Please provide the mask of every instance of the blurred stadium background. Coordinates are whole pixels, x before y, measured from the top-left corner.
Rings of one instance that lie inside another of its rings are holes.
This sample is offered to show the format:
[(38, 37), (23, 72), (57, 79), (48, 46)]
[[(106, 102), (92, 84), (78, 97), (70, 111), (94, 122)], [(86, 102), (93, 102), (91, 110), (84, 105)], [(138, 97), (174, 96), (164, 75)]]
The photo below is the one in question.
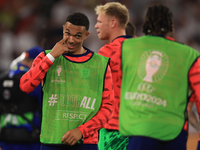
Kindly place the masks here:
[[(90, 36), (85, 41), (83, 45), (98, 53), (98, 49), (106, 43), (99, 40), (96, 33), (94, 26), (96, 22), (96, 15), (94, 9), (97, 4), (104, 4), (112, 0), (0, 0), (0, 73), (9, 69), (10, 64), (12, 60), (20, 55), (24, 51), (33, 46), (39, 45), (43, 47), (43, 49), (51, 49), (58, 40), (62, 39), (62, 26), (65, 22), (66, 16), (70, 13), (76, 11), (80, 11), (86, 14), (90, 20)], [(200, 0), (117, 0), (128, 7), (130, 15), (130, 20), (136, 27), (136, 36), (142, 36), (142, 23), (145, 11), (148, 5), (156, 3), (161, 3), (167, 5), (172, 10), (174, 17), (175, 39), (180, 42), (190, 46), (200, 52)], [(198, 136), (195, 130), (190, 125), (189, 132), (188, 150), (195, 150), (197, 142)]]

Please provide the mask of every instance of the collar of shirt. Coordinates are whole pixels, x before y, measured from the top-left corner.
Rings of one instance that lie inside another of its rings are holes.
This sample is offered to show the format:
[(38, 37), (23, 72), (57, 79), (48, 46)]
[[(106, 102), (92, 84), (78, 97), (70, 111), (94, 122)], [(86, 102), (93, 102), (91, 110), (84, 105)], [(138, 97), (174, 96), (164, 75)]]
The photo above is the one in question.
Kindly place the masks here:
[(116, 39), (119, 38), (132, 38), (134, 36), (126, 35), (122, 35), (124, 36), (119, 36), (113, 39), (112, 42)]
[(67, 54), (68, 53), (62, 55), (68, 60), (75, 63), (83, 63), (91, 59), (94, 53), (94, 52), (83, 46), (84, 48), (85, 50), (86, 48), (86, 52), (82, 54), (75, 55)]

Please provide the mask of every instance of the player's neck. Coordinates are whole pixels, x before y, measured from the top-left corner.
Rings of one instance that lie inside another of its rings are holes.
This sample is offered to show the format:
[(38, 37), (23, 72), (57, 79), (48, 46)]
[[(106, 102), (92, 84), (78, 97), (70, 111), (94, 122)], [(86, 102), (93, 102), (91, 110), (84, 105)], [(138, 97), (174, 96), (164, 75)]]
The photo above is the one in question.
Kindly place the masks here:
[(125, 33), (125, 29), (116, 29), (118, 30), (113, 30), (111, 34), (110, 33), (110, 38), (108, 39), (108, 43), (110, 43), (116, 38), (120, 36), (122, 36), (127, 35)]

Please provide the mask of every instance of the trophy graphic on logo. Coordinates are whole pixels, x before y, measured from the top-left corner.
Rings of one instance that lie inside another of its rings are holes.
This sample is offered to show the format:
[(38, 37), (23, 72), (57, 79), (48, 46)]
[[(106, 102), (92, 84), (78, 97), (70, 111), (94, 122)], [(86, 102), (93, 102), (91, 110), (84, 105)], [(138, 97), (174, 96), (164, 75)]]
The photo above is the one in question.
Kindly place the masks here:
[(62, 69), (61, 68), (61, 66), (58, 66), (57, 71), (59, 77)]
[(153, 79), (152, 78), (154, 74), (158, 71), (161, 65), (162, 61), (162, 53), (161, 53), (157, 51), (152, 51), (148, 58), (146, 62), (146, 76), (142, 79), (145, 81), (149, 82), (153, 82)]
[(169, 60), (167, 55), (162, 51), (163, 52), (156, 50), (146, 50), (148, 51), (144, 51), (140, 58), (139, 62), (138, 63), (137, 72), (140, 78), (141, 79), (146, 82), (152, 83), (153, 82), (157, 82), (163, 79), (163, 78), (167, 72), (169, 64)]

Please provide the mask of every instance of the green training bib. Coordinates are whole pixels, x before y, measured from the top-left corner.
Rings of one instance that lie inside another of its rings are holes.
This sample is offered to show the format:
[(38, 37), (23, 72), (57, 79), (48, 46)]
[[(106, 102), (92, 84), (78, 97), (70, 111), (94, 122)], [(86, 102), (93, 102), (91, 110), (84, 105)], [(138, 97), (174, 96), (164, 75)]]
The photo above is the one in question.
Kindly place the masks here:
[(157, 36), (145, 36), (136, 38), (125, 41), (122, 46), (122, 69), (123, 75), (122, 80), (120, 113), (119, 124), (121, 136), (132, 136), (136, 135), (154, 138), (161, 140), (170, 140), (175, 138), (182, 130), (185, 122), (185, 112), (187, 103), (188, 83), (188, 73), (192, 65), (199, 55), (199, 53), (191, 48), (182, 44)]
[(91, 119), (98, 111), (101, 105), (103, 88), (104, 78), (108, 62), (108, 58), (99, 55), (94, 53), (92, 57), (88, 61), (81, 63), (72, 62), (66, 58), (62, 55), (54, 61), (53, 65), (50, 68), (47, 73), (43, 90), (44, 91), (43, 100), (42, 123), (41, 132), (41, 136), (40, 140), (42, 143), (55, 144), (61, 144), (62, 136), (69, 130), (76, 128)]

